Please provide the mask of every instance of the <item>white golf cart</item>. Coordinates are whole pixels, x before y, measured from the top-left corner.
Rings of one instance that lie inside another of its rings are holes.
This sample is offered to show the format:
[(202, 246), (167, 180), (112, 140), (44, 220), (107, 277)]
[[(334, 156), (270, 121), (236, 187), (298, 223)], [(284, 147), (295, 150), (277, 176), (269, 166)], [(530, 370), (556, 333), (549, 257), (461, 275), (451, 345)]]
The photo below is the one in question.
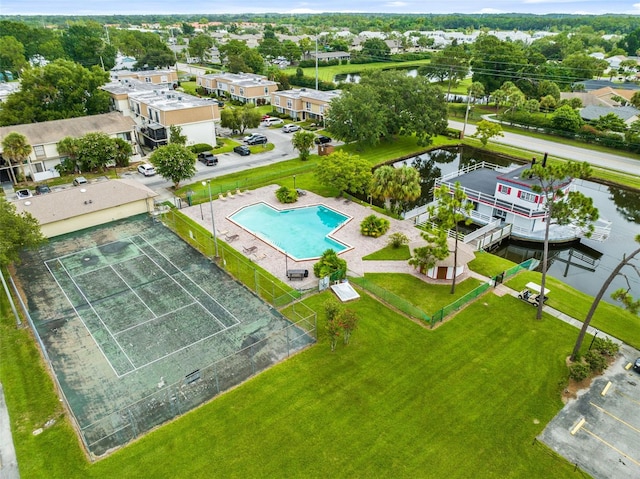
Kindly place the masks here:
[(548, 295), (550, 291), (546, 287), (544, 291), (544, 295), (541, 294), (541, 287), (537, 284), (532, 282), (528, 282), (523, 290), (518, 294), (518, 298), (523, 300), (537, 307), (539, 304), (541, 297), (544, 304), (548, 299)]

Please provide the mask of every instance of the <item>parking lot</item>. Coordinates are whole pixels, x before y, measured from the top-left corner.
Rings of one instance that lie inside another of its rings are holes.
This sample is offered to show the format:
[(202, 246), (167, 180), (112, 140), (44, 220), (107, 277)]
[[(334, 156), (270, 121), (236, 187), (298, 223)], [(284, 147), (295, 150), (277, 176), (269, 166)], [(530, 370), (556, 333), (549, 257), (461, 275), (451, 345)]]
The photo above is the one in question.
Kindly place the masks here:
[(579, 468), (596, 478), (636, 479), (640, 477), (640, 374), (628, 366), (640, 355), (639, 351), (624, 347), (620, 358), (608, 368), (604, 375), (593, 381), (590, 388), (579, 392), (577, 399), (571, 400), (547, 426), (538, 439)]

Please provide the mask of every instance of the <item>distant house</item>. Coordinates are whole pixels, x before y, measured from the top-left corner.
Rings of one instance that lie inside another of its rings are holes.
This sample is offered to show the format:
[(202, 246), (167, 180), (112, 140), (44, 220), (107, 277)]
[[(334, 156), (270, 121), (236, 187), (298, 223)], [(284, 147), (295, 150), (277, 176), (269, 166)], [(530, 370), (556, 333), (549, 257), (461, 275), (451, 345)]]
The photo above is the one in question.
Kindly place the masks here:
[[(59, 175), (54, 168), (65, 156), (60, 154), (57, 149), (57, 143), (65, 137), (79, 138), (91, 132), (102, 132), (114, 138), (122, 138), (134, 145), (134, 134), (135, 124), (132, 118), (124, 116), (117, 112), (88, 116), (76, 118), (52, 121), (0, 127), (0, 145), (3, 138), (14, 131), (25, 136), (28, 142), (32, 147), (32, 151), (26, 161), (25, 174), (29, 176), (36, 181), (42, 181)], [(9, 167), (7, 162), (0, 161), (0, 182), (9, 181)], [(140, 158), (134, 156), (134, 161)], [(0, 147), (0, 157), (2, 152)]]
[(214, 74), (198, 75), (196, 81), (198, 86), (204, 88), (207, 93), (212, 94), (232, 100), (259, 105), (271, 102), (271, 93), (276, 91), (278, 86), (276, 82), (269, 80), (265, 76), (261, 75), (245, 73), (218, 73)]
[(313, 59), (318, 58), (318, 62), (326, 62), (331, 60), (348, 61), (350, 60), (351, 56), (349, 52), (337, 51), (332, 52), (318, 52), (317, 54), (314, 52), (310, 52), (309, 56)]
[(627, 104), (631, 99), (635, 92), (634, 90), (622, 89), (616, 89), (609, 87), (604, 87), (599, 89), (586, 92), (561, 92), (561, 99), (580, 98), (584, 107), (591, 105), (611, 107), (624, 106), (618, 97), (622, 98)]
[(111, 79), (115, 81), (127, 79), (136, 80), (146, 83), (151, 84), (168, 87), (177, 85), (178, 78), (177, 71), (173, 70), (144, 70), (140, 71), (120, 70), (111, 72)]
[(293, 119), (298, 121), (305, 120), (313, 120), (319, 123), (324, 122), (325, 116), (330, 107), (330, 102), (341, 95), (341, 90), (322, 91), (311, 89), (302, 88), (275, 92), (272, 94), (271, 103), (275, 110), (281, 113), (289, 116)]
[(201, 98), (155, 84), (145, 83), (135, 79), (125, 79), (105, 84), (102, 88), (110, 94), (112, 108), (133, 119), (137, 125), (136, 130), (137, 141), (151, 149), (166, 144), (168, 139), (170, 126), (178, 126), (187, 137), (187, 144), (204, 143), (215, 145), (216, 141), (215, 122), (221, 119), (217, 103), (205, 98)]
[(624, 121), (628, 125), (638, 120), (640, 116), (640, 110), (630, 106), (618, 107), (610, 107), (604, 106), (590, 105), (581, 109), (580, 114), (581, 118), (587, 121), (593, 121), (603, 116), (613, 113)]
[(119, 179), (117, 180), (103, 180), (76, 187), (69, 188), (15, 202), (17, 213), (28, 212), (38, 220), (43, 235), (48, 238), (115, 221), (139, 214), (150, 213), (154, 210), (154, 199), (158, 194), (135, 179)]

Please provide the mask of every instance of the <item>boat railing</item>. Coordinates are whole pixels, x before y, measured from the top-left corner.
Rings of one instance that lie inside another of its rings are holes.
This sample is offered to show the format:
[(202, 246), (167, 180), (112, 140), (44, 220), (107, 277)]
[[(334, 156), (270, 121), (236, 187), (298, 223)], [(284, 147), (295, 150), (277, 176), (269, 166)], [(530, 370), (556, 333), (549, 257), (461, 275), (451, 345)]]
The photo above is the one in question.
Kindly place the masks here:
[[(462, 191), (466, 194), (469, 200), (474, 201), (494, 207), (499, 209), (530, 218), (544, 218), (547, 212), (543, 209), (534, 209), (525, 207), (512, 202), (499, 199), (494, 196), (470, 188), (462, 187)], [(443, 183), (442, 179), (436, 179), (434, 187), (437, 188)], [(448, 186), (453, 188), (455, 185), (445, 182)]]
[(484, 161), (472, 163), (464, 167), (457, 170), (457, 171), (446, 174), (438, 179), (445, 182), (452, 178), (454, 178), (473, 171), (484, 168), (499, 171), (509, 171), (510, 168), (503, 167), (495, 164)]

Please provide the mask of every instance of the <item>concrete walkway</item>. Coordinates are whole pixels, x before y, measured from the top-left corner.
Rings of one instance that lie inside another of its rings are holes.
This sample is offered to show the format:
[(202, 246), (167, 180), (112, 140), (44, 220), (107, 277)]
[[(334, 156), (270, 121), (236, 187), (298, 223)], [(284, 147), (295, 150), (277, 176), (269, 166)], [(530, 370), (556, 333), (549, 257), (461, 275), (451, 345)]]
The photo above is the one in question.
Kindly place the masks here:
[(18, 466), (15, 449), (12, 438), (9, 416), (4, 396), (2, 384), (0, 384), (0, 479), (19, 479), (19, 475)]

